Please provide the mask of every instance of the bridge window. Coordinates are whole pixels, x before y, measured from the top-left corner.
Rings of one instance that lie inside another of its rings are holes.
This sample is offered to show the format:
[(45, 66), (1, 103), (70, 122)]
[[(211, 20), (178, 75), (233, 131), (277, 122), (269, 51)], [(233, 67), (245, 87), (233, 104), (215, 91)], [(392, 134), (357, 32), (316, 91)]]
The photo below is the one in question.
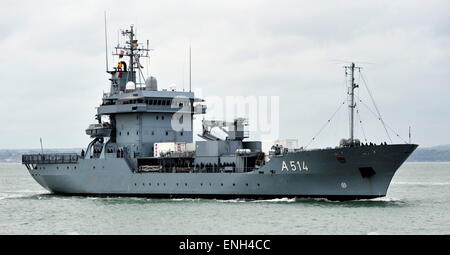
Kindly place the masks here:
[(161, 119), (164, 120), (164, 116), (162, 116)]
[(180, 135), (183, 136), (183, 132), (180, 132)]
[(166, 136), (168, 136), (168, 132), (166, 131), (165, 135), (166, 133)]
[(159, 116), (156, 116), (156, 120), (160, 119), (159, 118)]

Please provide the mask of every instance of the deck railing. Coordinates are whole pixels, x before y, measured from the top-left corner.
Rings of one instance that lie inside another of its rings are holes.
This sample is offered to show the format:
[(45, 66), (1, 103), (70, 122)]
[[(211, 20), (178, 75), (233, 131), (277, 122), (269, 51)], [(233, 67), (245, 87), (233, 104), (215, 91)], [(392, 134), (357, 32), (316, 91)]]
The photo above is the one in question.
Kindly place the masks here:
[(22, 155), (22, 164), (52, 164), (71, 163), (77, 163), (78, 159), (80, 156), (78, 154), (74, 153), (57, 153), (55, 154), (26, 154)]

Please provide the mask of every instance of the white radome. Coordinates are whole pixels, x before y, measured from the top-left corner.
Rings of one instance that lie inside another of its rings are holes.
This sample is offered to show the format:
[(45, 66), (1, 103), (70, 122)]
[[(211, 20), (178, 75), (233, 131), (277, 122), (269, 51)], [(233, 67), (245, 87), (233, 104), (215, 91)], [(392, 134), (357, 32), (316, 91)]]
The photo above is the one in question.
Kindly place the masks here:
[(137, 87), (135, 87), (135, 83), (132, 81), (130, 81), (126, 83), (126, 88), (124, 89), (129, 90), (133, 90)]

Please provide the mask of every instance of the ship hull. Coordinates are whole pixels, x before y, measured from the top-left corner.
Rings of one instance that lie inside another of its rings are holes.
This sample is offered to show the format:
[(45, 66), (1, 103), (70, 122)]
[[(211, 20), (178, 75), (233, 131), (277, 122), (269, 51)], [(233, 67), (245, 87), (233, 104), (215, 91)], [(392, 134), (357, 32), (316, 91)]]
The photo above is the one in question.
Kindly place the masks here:
[(140, 196), (162, 198), (239, 198), (262, 199), (288, 197), (320, 197), (341, 200), (382, 197), (386, 195), (390, 183), (395, 173), (401, 165), (415, 149), (417, 145), (407, 144), (403, 145), (367, 146), (292, 152), (283, 155), (273, 156), (263, 167), (250, 172), (240, 173), (140, 173), (131, 171), (123, 158), (98, 159), (80, 159), (77, 163), (67, 164), (39, 164), (36, 169), (29, 170), (33, 178), (43, 187), (55, 194), (98, 196)]

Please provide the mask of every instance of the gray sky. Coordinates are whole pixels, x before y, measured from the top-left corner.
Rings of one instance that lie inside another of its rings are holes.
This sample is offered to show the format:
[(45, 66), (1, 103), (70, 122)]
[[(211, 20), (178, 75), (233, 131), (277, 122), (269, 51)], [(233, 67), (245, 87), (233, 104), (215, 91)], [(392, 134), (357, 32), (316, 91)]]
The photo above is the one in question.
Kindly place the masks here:
[[(3, 0), (0, 12), (0, 47), (2, 51), (0, 66), (0, 82), (2, 90), (0, 98), (0, 148), (39, 148), (39, 137), (43, 138), (45, 147), (84, 147), (90, 140), (83, 130), (92, 122), (103, 92), (108, 90), (108, 78), (105, 72), (105, 56), (103, 22), (103, 12), (107, 10), (110, 48), (117, 40), (117, 30), (135, 24), (140, 41), (150, 40), (152, 51), (151, 74), (157, 77), (159, 88), (166, 88), (172, 83), (187, 87), (188, 47), (192, 43), (193, 61), (193, 87), (202, 89), (203, 97), (222, 95), (239, 96), (259, 95), (280, 96), (280, 138), (298, 138), (300, 146), (307, 144), (345, 98), (343, 66), (347, 60), (359, 62), (386, 123), (407, 140), (408, 126), (412, 126), (413, 142), (426, 146), (450, 143), (450, 71), (450, 1), (348, 1), (135, 1), (16, 1)], [(337, 114), (330, 127), (324, 130), (312, 147), (335, 146), (342, 137), (348, 136), (347, 110), (343, 109)], [(383, 126), (361, 105), (361, 116), (366, 136), (373, 141), (387, 141)], [(361, 96), (369, 103), (367, 93), (361, 90)], [(356, 135), (363, 137), (359, 127)], [(402, 141), (393, 137), (394, 142)]]

